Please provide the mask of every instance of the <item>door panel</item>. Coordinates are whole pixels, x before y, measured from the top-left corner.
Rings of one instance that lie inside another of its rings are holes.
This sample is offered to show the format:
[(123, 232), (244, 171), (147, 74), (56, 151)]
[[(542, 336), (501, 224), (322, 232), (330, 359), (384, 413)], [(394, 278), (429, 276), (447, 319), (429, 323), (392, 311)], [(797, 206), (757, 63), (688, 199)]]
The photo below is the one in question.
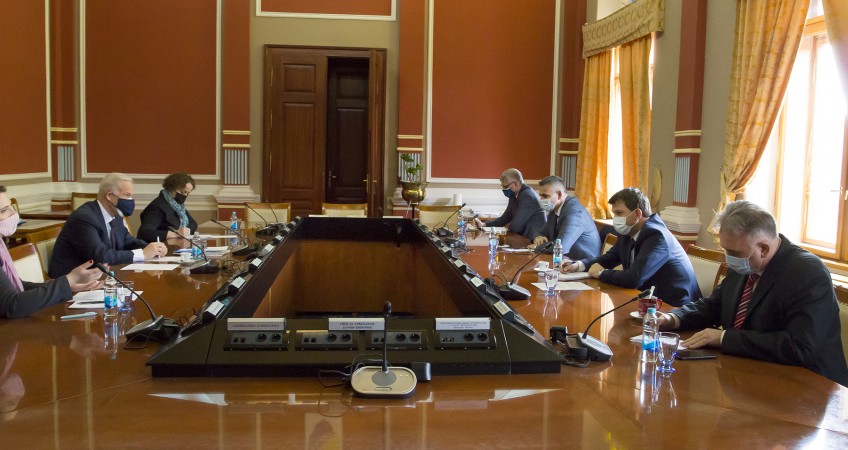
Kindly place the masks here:
[(327, 172), (326, 201), (333, 203), (366, 203), (368, 147), (368, 76), (369, 64), (367, 58), (331, 58), (328, 64), (328, 85), (327, 162)]
[(326, 57), (293, 49), (277, 48), (266, 48), (266, 74), (272, 82), (266, 84), (266, 105), (270, 104), (266, 114), (266, 152), (264, 160), (263, 181), (264, 200), (274, 202), (291, 202), (293, 215), (305, 215), (320, 209), (324, 196), (323, 174), (326, 124)]

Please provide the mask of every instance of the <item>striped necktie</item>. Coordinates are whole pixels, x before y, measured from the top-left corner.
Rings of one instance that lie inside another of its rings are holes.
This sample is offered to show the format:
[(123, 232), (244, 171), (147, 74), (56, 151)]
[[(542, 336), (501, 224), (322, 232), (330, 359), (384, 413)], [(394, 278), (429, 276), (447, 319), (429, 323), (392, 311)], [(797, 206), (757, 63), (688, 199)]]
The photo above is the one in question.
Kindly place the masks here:
[(757, 274), (750, 274), (744, 286), (736, 314), (733, 326), (736, 329), (740, 329), (745, 320), (749, 302), (750, 302), (754, 288), (754, 287), (761, 276)]

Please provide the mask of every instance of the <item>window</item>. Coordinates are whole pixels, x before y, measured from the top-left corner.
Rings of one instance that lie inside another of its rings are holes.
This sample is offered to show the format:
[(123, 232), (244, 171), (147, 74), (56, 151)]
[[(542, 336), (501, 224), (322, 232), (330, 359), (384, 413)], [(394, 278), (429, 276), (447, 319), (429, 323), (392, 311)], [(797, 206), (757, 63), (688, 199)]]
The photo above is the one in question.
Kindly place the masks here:
[(846, 105), (819, 1), (813, 1), (780, 113), (772, 131), (769, 141), (750, 184), (746, 188), (746, 198), (770, 210), (778, 221), (778, 229), (792, 241), (823, 257), (847, 261), (848, 257), (848, 243), (844, 237), (848, 235), (848, 212), (845, 207), (848, 156), (845, 151), (846, 119)]

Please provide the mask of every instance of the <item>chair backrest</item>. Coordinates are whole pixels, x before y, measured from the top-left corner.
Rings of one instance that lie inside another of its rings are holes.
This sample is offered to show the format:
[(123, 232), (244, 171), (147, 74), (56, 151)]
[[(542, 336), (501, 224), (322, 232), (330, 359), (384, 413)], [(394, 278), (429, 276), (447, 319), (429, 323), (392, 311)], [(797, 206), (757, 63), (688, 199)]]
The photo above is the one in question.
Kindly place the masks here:
[(331, 217), (367, 217), (367, 203), (355, 204), (348, 204), (326, 203), (322, 203), (322, 214)]
[(15, 212), (19, 214), (20, 214), (20, 208), (16, 198), (10, 198), (11, 205)]
[(841, 339), (843, 348), (843, 352), (848, 364), (848, 287), (839, 285), (835, 285), (834, 288), (838, 302), (839, 312), (839, 316), (841, 327)]
[(71, 197), (71, 209), (75, 210), (85, 203), (89, 201), (93, 200), (97, 198), (97, 193), (92, 193), (72, 192)]
[(247, 202), (248, 207), (246, 210), (246, 228), (261, 228), (266, 223), (285, 223), (289, 221), (291, 207), (291, 203), (271, 203)]
[(40, 256), (44, 272), (47, 273), (50, 260), (57, 237), (61, 230), (60, 226), (46, 230), (30, 233), (25, 236), (25, 241), (33, 245), (34, 245)]
[(452, 218), (451, 223), (444, 223), (457, 210), (457, 206), (419, 205), (419, 221), (427, 227), (432, 228), (437, 225), (441, 227), (444, 226), (451, 230), (456, 230), (456, 215)]
[(34, 245), (30, 243), (27, 243), (10, 248), (9, 252), (19, 276), (22, 280), (30, 282), (44, 282), (46, 278), (42, 263)]
[(615, 244), (617, 240), (617, 235), (612, 233), (608, 233), (604, 238), (602, 245), (601, 254), (604, 254), (610, 250)]
[[(699, 287), (703, 296), (706, 297), (710, 295), (720, 280), (719, 274), (722, 270), (722, 265), (725, 264), (725, 254), (722, 252), (691, 245), (687, 249), (687, 254), (693, 267)], [(726, 267), (724, 271), (726, 274)]]

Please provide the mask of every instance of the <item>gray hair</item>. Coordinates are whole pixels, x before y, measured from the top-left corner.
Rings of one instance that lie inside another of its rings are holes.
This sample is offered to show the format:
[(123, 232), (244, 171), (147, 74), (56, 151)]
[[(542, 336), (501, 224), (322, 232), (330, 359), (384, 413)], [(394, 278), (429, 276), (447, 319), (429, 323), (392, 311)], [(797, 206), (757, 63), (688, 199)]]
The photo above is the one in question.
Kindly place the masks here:
[(515, 180), (522, 184), (524, 183), (523, 175), (518, 169), (514, 168), (510, 168), (503, 171), (500, 177), (500, 181), (502, 182), (508, 179)]
[(541, 179), (538, 185), (545, 186), (549, 185), (555, 189), (560, 191), (564, 193), (567, 191), (566, 190), (563, 179), (558, 176), (552, 175)]
[(106, 175), (101, 181), (99, 187), (99, 194), (104, 195), (115, 190), (119, 188), (119, 184), (126, 182), (133, 182), (132, 178), (122, 173), (113, 172)]
[(715, 223), (720, 230), (735, 235), (760, 236), (764, 236), (772, 239), (777, 237), (777, 233), (776, 224), (774, 218), (770, 213), (759, 206), (749, 201), (739, 200), (728, 204), (723, 211), (719, 212), (716, 218)]

